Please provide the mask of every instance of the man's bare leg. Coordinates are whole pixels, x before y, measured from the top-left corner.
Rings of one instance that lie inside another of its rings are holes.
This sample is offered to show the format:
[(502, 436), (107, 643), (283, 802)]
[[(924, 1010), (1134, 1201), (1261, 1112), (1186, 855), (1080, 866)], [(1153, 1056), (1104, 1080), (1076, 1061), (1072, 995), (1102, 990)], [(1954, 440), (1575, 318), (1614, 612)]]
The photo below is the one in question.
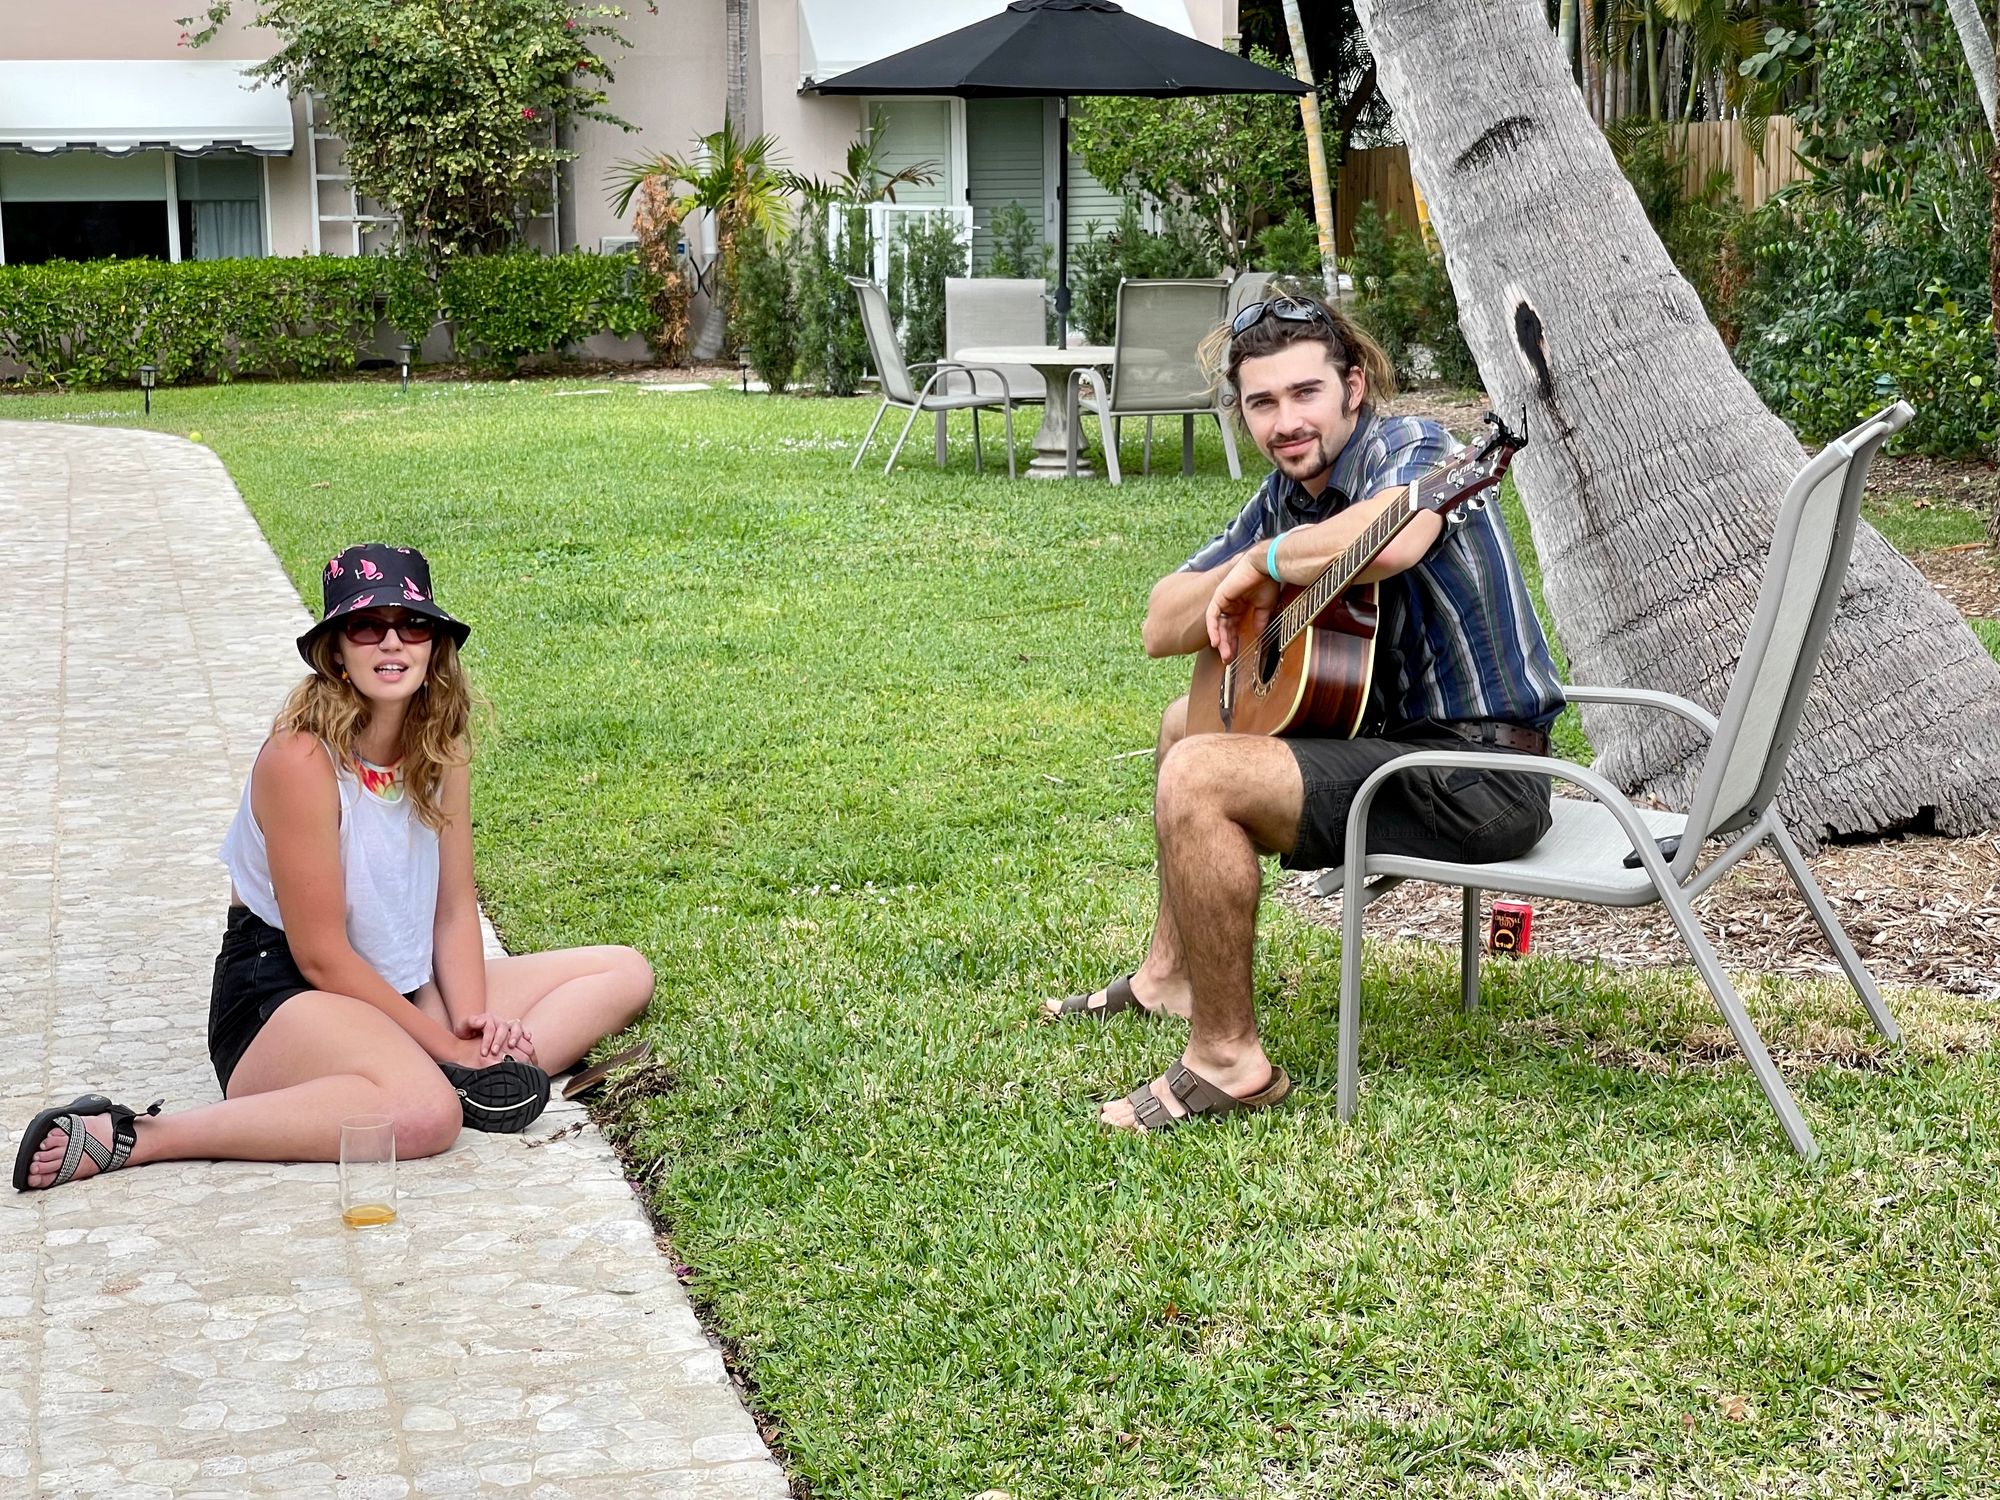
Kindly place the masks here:
[[(1187, 1018), (1190, 1006), (1190, 992), (1181, 945), (1162, 881), (1156, 907), (1156, 920), (1146, 958), (1132, 976), (1132, 989), (1141, 1006), (1149, 1012), (1171, 1014)], [(1184, 695), (1169, 705), (1162, 718), (1155, 754), (1155, 793), (1157, 802), (1160, 773), (1172, 748), (1187, 736), (1187, 699)], [(1088, 1009), (1099, 1010), (1108, 1002), (1107, 989), (1101, 988), (1090, 995)], [(1054, 998), (1044, 1003), (1044, 1016), (1052, 1018), (1061, 1010), (1062, 999)]]
[[(1261, 854), (1287, 850), (1294, 840), (1303, 803), (1303, 785), (1294, 756), (1282, 742), (1270, 739), (1203, 735), (1182, 741), (1160, 767), (1155, 813), (1165, 904), (1181, 919), (1176, 931), (1192, 996), (1190, 1037), (1181, 1059), (1190, 1070), (1239, 1099), (1261, 1091), (1270, 1082), (1273, 1070), (1256, 1031), (1251, 978), (1257, 908), (1261, 893)], [(1112, 1127), (1137, 1128), (1132, 1107), (1121, 1098), (1104, 1105), (1099, 1118)], [(1152, 1089), (1171, 1114), (1185, 1113), (1157, 1078)]]

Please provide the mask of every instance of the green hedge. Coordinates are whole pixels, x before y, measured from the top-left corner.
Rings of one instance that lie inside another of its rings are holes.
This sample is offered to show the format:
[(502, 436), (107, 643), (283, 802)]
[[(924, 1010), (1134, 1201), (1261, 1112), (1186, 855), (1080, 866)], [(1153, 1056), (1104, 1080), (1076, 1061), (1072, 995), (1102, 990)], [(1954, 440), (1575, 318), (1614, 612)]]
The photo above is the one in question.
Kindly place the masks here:
[(463, 357), (510, 363), (525, 356), (553, 352), (603, 331), (624, 337), (650, 327), (649, 282), (632, 257), (577, 253), (554, 256), (523, 254), (468, 258), (455, 262), (434, 282), (411, 260), (388, 257), (298, 257), (178, 263), (138, 260), (0, 267), (0, 358), (19, 366), (26, 383), (87, 385), (136, 381), (140, 364), (154, 363), (162, 381), (225, 380), (239, 376), (316, 376), (350, 370), (371, 347), (379, 318), (417, 342), (441, 318), (455, 325), (455, 345)]

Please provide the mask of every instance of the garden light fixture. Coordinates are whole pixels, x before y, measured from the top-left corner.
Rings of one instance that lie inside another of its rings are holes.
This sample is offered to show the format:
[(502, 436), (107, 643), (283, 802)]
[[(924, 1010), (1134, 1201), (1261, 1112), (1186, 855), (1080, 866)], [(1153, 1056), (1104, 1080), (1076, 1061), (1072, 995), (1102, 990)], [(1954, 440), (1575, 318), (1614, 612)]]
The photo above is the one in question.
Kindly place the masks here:
[(742, 394), (748, 395), (747, 379), (749, 367), (749, 350), (747, 345), (738, 347), (736, 353)]
[(139, 380), (144, 396), (144, 413), (150, 416), (150, 395), (156, 383), (157, 367), (149, 362), (139, 366)]
[(398, 345), (400, 356), (400, 388), (402, 393), (407, 393), (411, 366), (415, 352), (415, 345), (409, 342), (404, 342)]

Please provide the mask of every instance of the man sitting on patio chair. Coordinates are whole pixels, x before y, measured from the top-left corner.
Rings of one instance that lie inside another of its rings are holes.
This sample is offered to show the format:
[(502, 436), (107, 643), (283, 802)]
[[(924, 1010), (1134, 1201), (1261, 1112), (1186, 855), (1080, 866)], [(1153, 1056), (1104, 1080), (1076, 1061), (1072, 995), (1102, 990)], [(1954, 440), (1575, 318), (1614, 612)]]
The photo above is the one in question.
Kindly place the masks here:
[[(1173, 702), (1163, 717), (1156, 761), (1155, 817), (1161, 888), (1152, 944), (1139, 970), (1099, 991), (1047, 1002), (1044, 1018), (1104, 1019), (1128, 1010), (1188, 1017), (1188, 1047), (1165, 1075), (1102, 1108), (1102, 1123), (1139, 1131), (1275, 1103), (1290, 1089), (1287, 1075), (1267, 1058), (1256, 1031), (1250, 979), (1263, 855), (1277, 854), (1286, 868), (1317, 869), (1342, 863), (1347, 811), (1362, 782), (1382, 763), (1418, 748), (1480, 745), (1541, 755), (1564, 702), (1557, 673), (1496, 506), (1459, 510), (1451, 524), (1428, 512), (1408, 524), (1359, 578), (1380, 582), (1380, 618), (1366, 733), (1349, 740), (1188, 733), (1188, 699)], [(1249, 433), (1275, 469), (1228, 528), (1152, 589), (1142, 635), (1150, 656), (1183, 655), (1230, 641), (1273, 606), (1281, 585), (1312, 581), (1408, 484), (1456, 448), (1442, 426), (1421, 418), (1384, 416), (1373, 403), (1394, 393), (1383, 351), (1339, 311), (1309, 298), (1276, 297), (1246, 305), (1230, 323), (1223, 369)], [(1413, 771), (1384, 788), (1370, 819), (1370, 848), (1473, 862), (1512, 858), (1530, 849), (1550, 826), (1548, 778), (1520, 772)]]

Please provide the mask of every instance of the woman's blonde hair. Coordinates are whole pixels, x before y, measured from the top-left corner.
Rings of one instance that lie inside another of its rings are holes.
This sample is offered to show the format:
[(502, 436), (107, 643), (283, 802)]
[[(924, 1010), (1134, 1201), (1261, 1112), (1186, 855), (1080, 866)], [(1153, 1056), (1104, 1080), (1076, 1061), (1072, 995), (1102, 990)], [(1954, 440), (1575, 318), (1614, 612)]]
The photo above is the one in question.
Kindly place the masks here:
[(1397, 389), (1392, 365), (1383, 349), (1343, 309), (1311, 296), (1291, 295), (1286, 300), (1319, 310), (1320, 316), (1299, 320), (1266, 317), (1233, 339), (1226, 324), (1213, 331), (1200, 345), (1204, 366), (1218, 384), (1226, 382), (1232, 399), (1240, 398), (1240, 366), (1245, 359), (1267, 356), (1299, 342), (1317, 342), (1325, 348), (1327, 359), (1344, 377), (1349, 370), (1358, 366), (1365, 376), (1365, 401), (1375, 405), (1393, 398)]
[[(409, 702), (402, 728), (400, 760), (406, 794), (417, 817), (430, 828), (441, 831), (447, 820), (441, 801), (445, 772), (470, 760), (473, 699), (455, 641), (444, 631), (434, 634), (426, 677)], [(309, 734), (325, 742), (342, 765), (357, 767), (356, 741), (369, 716), (368, 700), (351, 684), (335, 657), (337, 629), (324, 630), (309, 642), (306, 650), (314, 670), (291, 691), (275, 720), (272, 731)]]

